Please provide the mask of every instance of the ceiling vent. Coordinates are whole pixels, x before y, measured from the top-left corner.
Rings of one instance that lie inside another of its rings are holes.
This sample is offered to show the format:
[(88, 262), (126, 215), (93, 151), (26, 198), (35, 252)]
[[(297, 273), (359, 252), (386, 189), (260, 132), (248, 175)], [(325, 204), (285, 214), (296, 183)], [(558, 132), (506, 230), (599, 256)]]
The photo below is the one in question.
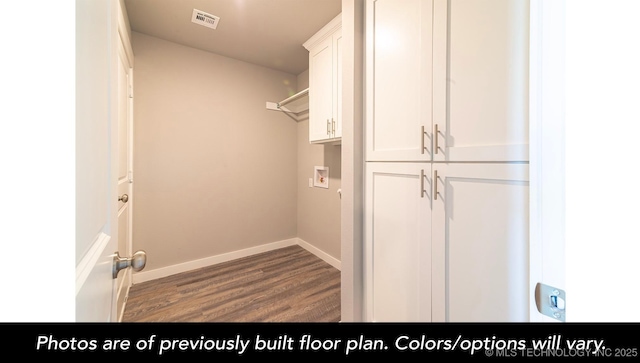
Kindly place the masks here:
[(195, 9), (194, 8), (192, 15), (192, 22), (209, 28), (216, 29), (220, 18), (211, 14)]

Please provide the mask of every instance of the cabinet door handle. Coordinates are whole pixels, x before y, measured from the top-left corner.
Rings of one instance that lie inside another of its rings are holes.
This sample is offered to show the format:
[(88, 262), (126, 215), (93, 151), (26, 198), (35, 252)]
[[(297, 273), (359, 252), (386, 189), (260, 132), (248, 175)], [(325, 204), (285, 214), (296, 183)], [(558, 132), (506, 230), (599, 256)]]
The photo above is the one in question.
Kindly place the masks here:
[(439, 134), (438, 124), (435, 124), (434, 127), (434, 137), (433, 135), (434, 141), (434, 150), (435, 154), (438, 154), (438, 147), (439, 149), (438, 142), (438, 137), (439, 139), (438, 132)]
[(327, 135), (330, 135), (330, 132), (329, 119), (327, 119)]
[(421, 188), (420, 186), (421, 192), (421, 198), (424, 198), (425, 192), (426, 192), (424, 186), (424, 180), (425, 178), (424, 169), (421, 169), (421, 174), (420, 178), (421, 182), (420, 181)]
[(438, 180), (438, 174), (437, 170), (434, 170), (433, 178), (434, 192), (434, 200), (437, 200), (438, 190), (437, 186)]
[(331, 124), (332, 122), (332, 133), (335, 137), (335, 121), (332, 117), (331, 121), (332, 119)]
[(424, 154), (425, 152), (425, 142), (424, 137), (425, 133), (425, 129), (424, 125), (422, 126), (421, 127), (421, 154)]

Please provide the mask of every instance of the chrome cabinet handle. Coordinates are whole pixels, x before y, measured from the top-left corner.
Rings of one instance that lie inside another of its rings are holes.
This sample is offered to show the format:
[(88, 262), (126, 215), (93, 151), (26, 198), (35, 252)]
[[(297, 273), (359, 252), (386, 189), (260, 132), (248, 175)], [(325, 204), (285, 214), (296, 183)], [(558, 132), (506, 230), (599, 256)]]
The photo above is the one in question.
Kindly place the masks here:
[(424, 197), (426, 191), (424, 187), (424, 182), (425, 176), (424, 169), (421, 169), (421, 174), (420, 178), (421, 182), (421, 198), (425, 198)]
[(437, 183), (438, 175), (437, 170), (434, 170), (433, 180), (434, 190), (434, 200), (437, 200), (438, 189), (437, 188)]
[(127, 203), (127, 202), (129, 198), (127, 194), (124, 194), (118, 198), (118, 201), (122, 201), (123, 203)]
[(435, 154), (438, 154), (438, 147), (439, 149), (438, 142), (438, 135), (439, 131), (438, 124), (435, 124), (434, 127), (434, 144)]

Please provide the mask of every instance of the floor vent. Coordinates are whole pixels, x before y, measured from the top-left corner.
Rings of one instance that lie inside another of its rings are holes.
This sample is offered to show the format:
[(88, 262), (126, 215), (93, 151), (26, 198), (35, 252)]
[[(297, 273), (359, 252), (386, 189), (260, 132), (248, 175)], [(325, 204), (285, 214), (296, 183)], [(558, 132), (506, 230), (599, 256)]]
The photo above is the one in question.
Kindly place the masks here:
[(194, 8), (191, 21), (194, 23), (214, 29), (216, 29), (220, 18), (214, 15), (195, 9)]

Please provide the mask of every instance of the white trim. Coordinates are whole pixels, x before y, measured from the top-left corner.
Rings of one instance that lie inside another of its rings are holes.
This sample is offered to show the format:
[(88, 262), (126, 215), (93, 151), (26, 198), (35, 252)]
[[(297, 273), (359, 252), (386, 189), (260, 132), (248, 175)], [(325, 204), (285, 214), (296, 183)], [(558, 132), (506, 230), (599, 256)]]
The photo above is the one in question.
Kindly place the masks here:
[[(564, 146), (564, 111), (565, 93), (564, 76), (565, 0), (532, 0), (530, 5), (529, 113), (530, 203), (529, 233), (530, 245), (530, 283), (529, 290), (533, 292), (538, 281), (565, 290), (564, 198), (565, 193), (564, 162), (565, 157)], [(533, 294), (530, 299), (530, 322), (557, 322), (557, 320), (543, 316), (538, 312)]]
[(310, 38), (302, 45), (308, 50), (310, 50), (318, 44), (324, 40), (331, 37), (334, 31), (341, 28), (342, 22), (342, 14), (340, 13), (333, 19)]
[(231, 252), (190, 261), (165, 267), (147, 271), (143, 271), (133, 274), (133, 284), (144, 282), (169, 276), (175, 274), (184, 272), (225, 262), (252, 255), (298, 244), (298, 238), (293, 238), (285, 240), (279, 241), (258, 246)]
[(117, 21), (118, 25), (117, 28), (119, 36), (120, 37), (125, 49), (125, 53), (127, 57), (129, 64), (130, 68), (133, 68), (134, 64), (134, 55), (131, 43), (129, 36), (124, 18), (123, 10), (119, 1), (117, 1), (117, 5), (118, 9), (117, 16), (118, 17)]
[(298, 239), (298, 245), (323, 260), (337, 269), (341, 271), (341, 261), (321, 250), (307, 242), (299, 238)]
[(365, 77), (365, 0), (342, 0), (343, 23), (341, 27), (343, 37), (342, 72), (342, 136), (341, 163), (342, 167), (341, 194), (341, 246), (340, 259), (346, 261), (341, 270), (341, 322), (363, 322), (362, 310), (364, 305), (363, 294), (363, 234), (364, 222), (363, 211), (365, 146), (363, 142), (365, 108), (364, 95)]
[(91, 272), (93, 268), (97, 263), (98, 259), (102, 256), (102, 253), (107, 246), (111, 239), (111, 237), (105, 233), (101, 232), (95, 239), (91, 246), (92, 246), (76, 266), (76, 295), (78, 295)]
[(124, 277), (119, 285), (116, 289), (116, 297), (115, 301), (119, 301), (121, 295), (124, 295), (124, 300), (122, 305), (119, 310), (116, 311), (116, 322), (123, 322), (124, 313), (126, 310), (126, 304), (129, 294), (129, 288), (131, 287), (132, 275), (132, 269), (128, 268), (120, 272), (124, 274)]
[[(542, 34), (543, 30), (542, 13), (543, 5), (541, 0), (531, 0), (530, 5), (529, 74), (529, 118), (530, 170), (529, 233), (529, 291), (535, 291), (536, 282), (542, 282), (542, 217), (541, 212), (542, 198), (540, 181), (542, 172), (540, 161), (540, 152), (542, 148), (542, 111)], [(529, 308), (530, 322), (544, 322), (543, 316), (537, 311), (535, 296), (531, 296)]]

